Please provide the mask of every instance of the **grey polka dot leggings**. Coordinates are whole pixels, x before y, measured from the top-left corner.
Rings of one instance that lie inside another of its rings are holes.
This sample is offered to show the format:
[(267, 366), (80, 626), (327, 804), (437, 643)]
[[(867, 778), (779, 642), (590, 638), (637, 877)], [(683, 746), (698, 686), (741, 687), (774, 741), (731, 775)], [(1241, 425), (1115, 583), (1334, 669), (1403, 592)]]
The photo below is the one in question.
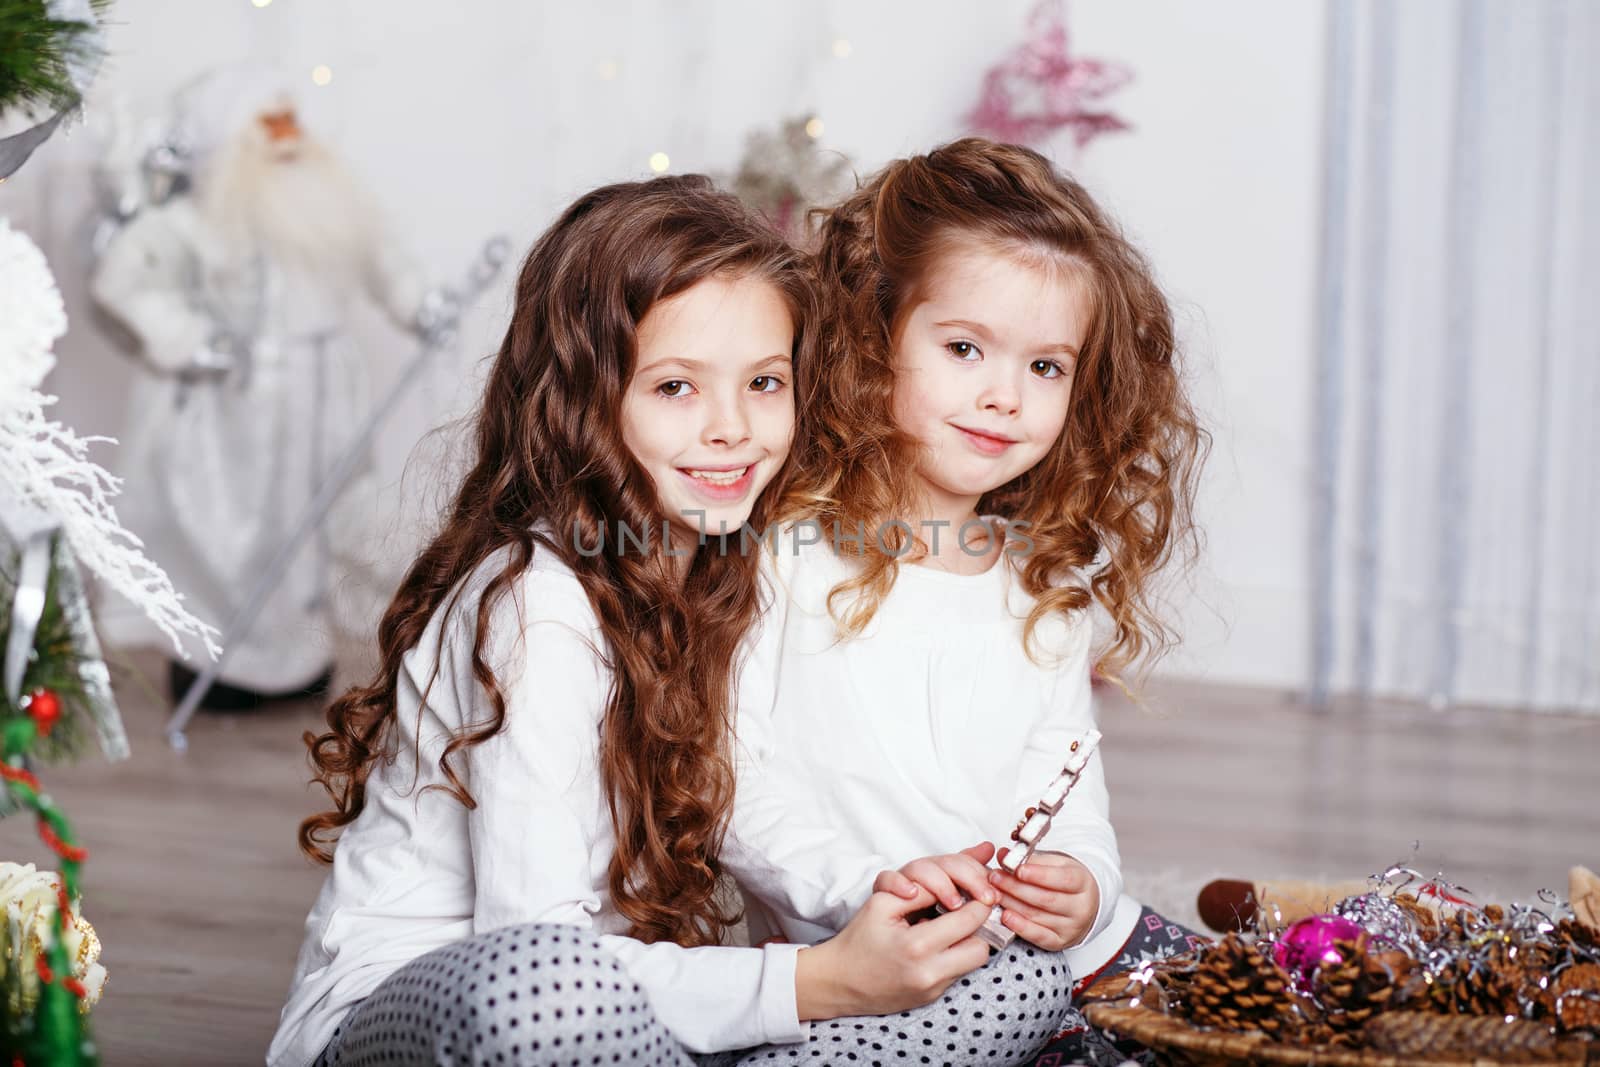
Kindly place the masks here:
[(955, 984), (935, 1003), (890, 1016), (839, 1019), (812, 1023), (806, 1042), (698, 1056), (687, 1052), (656, 1018), (643, 991), (589, 931), (559, 925), (531, 924), (494, 931), (448, 945), (402, 966), (348, 1013), (314, 1066), (526, 1064), (544, 1067), (630, 1064), (645, 1067), (739, 1067), (764, 1064), (851, 1064), (867, 1067), (907, 1064), (1009, 1066), (1028, 1060), (1057, 1032), (1070, 1006), (1071, 982), (1062, 958), (1019, 941)]

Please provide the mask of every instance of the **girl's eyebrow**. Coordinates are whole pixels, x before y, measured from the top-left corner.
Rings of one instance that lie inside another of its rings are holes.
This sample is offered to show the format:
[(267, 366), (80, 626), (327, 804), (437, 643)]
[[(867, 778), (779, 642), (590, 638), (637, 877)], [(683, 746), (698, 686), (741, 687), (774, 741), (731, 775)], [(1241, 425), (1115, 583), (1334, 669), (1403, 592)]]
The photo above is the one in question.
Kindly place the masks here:
[(950, 319), (933, 323), (937, 327), (945, 327), (962, 328), (970, 331), (986, 341), (993, 340), (995, 336), (983, 325), (975, 321), (962, 319)]
[(675, 366), (688, 371), (697, 371), (705, 368), (705, 362), (687, 357), (665, 357), (648, 362), (640, 366), (639, 371), (656, 371), (668, 367)]
[[(698, 372), (706, 369), (707, 362), (689, 357), (679, 357), (675, 356), (657, 359), (641, 366), (638, 371), (647, 372), (655, 372), (671, 367), (676, 367), (689, 372)], [(788, 353), (776, 353), (753, 361), (750, 366), (756, 368), (760, 368), (776, 364), (789, 364), (793, 361)]]

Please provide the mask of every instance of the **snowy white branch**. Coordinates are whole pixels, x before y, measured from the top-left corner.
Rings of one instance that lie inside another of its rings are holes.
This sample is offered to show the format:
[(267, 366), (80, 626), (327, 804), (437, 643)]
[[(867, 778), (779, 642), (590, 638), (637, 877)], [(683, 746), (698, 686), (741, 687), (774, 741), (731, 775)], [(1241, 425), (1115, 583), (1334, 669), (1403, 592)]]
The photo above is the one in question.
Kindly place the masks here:
[(120, 481), (89, 458), (89, 445), (108, 438), (80, 436), (71, 429), (46, 417), (45, 409), (58, 399), (41, 391), (42, 380), (54, 366), (53, 344), (65, 333), (67, 322), (63, 302), (42, 253), (29, 239), (0, 218), (0, 487), (57, 520), (75, 558), (107, 585), (141, 608), (182, 653), (181, 634), (193, 634), (215, 657), (217, 631), (191, 614), (161, 568), (144, 555), (141, 542), (119, 522), (111, 500), (120, 492)]

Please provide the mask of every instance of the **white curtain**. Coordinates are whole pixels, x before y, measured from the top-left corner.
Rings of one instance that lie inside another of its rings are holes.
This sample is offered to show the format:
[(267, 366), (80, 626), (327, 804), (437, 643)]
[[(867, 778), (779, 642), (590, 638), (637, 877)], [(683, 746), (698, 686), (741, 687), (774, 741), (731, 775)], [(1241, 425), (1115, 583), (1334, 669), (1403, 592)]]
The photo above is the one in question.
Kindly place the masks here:
[(1422, 699), (1432, 703), (1600, 711), (1600, 232), (1600, 4), (1577, 0), (1329, 0), (1325, 178), (1314, 435), (1319, 477), (1313, 503), (1312, 696), (1322, 702), (1337, 693)]

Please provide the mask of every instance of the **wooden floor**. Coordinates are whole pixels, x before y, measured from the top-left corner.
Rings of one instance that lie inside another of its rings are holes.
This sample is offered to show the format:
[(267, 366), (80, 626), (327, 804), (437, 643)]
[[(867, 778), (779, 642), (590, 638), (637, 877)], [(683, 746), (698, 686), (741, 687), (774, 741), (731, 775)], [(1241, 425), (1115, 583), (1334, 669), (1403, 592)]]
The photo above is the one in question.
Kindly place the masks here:
[[(1211, 874), (1363, 876), (1398, 860), (1445, 873), (1474, 890), (1526, 898), (1541, 887), (1562, 887), (1570, 864), (1600, 864), (1600, 719), (1485, 713), (1436, 713), (1405, 708), (1341, 709), (1318, 717), (1273, 692), (1165, 684), (1149, 693), (1155, 713), (1107, 701), (1102, 716), (1114, 810), (1131, 884), (1176, 888), (1186, 898)], [(92, 853), (85, 869), (85, 911), (102, 936), (110, 982), (92, 1022), (106, 1065), (260, 1063), (273, 1030), (299, 943), (301, 923), (323, 876), (295, 850), (294, 827), (321, 799), (306, 790), (301, 732), (320, 723), (317, 709), (300, 706), (239, 718), (204, 716), (194, 723), (188, 754), (173, 753), (160, 733), (167, 709), (147, 683), (123, 671), (118, 688), (135, 753), (114, 767), (95, 760), (42, 775)], [(0, 857), (40, 862), (46, 854), (26, 819), (0, 823)]]

